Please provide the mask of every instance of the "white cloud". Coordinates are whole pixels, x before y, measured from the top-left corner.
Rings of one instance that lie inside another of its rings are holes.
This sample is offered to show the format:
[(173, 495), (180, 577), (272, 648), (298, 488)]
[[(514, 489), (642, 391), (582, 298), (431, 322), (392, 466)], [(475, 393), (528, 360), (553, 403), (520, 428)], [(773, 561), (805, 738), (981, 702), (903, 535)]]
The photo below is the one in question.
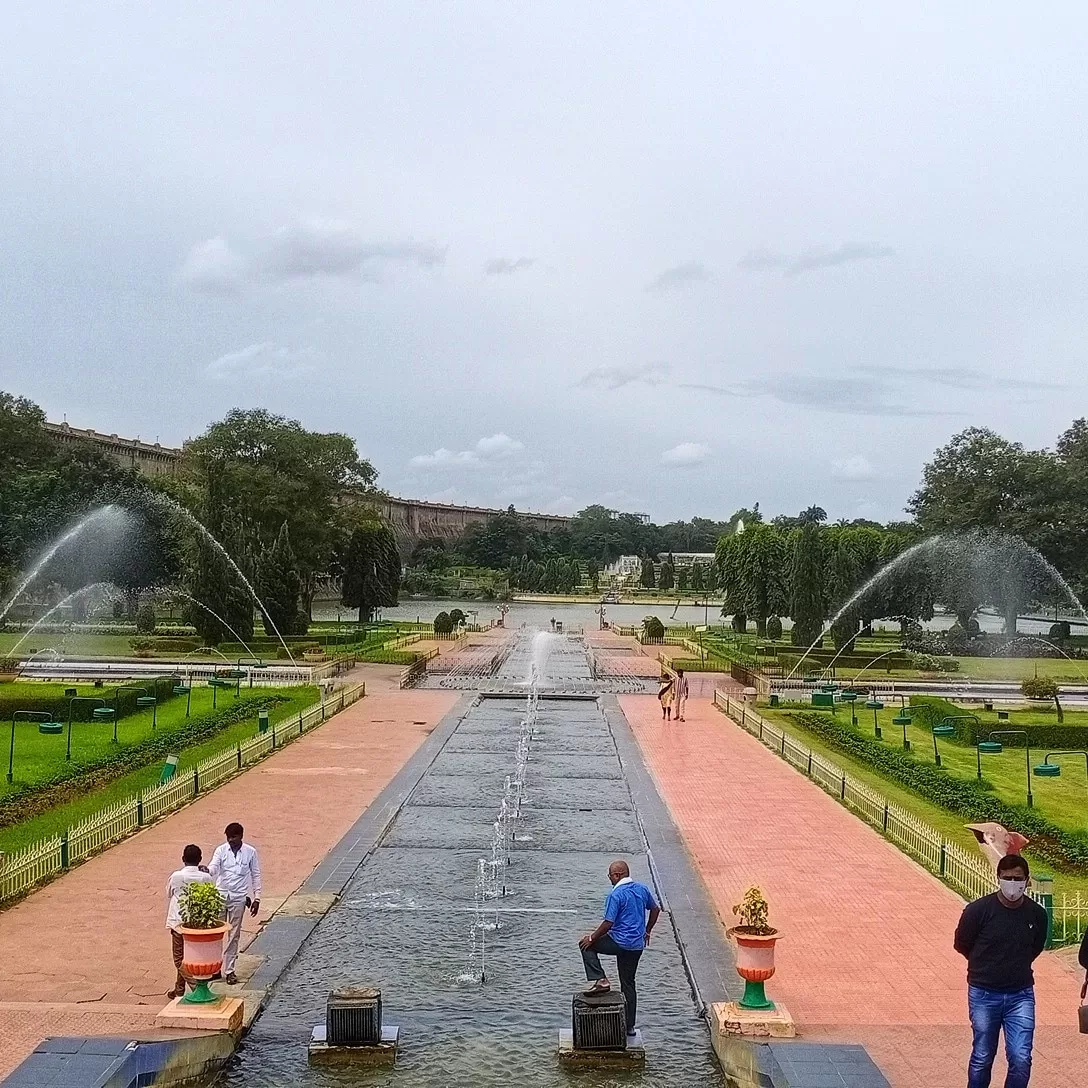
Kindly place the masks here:
[(706, 281), (709, 277), (708, 269), (701, 263), (694, 260), (664, 270), (648, 284), (646, 290), (652, 292), (664, 292), (694, 283)]
[(191, 249), (177, 275), (179, 281), (196, 290), (222, 295), (237, 294), (242, 290), (245, 271), (245, 264), (241, 257), (233, 251), (225, 239), (220, 236), (196, 244)]
[(512, 275), (517, 272), (531, 268), (536, 259), (522, 256), (515, 259), (503, 257), (495, 258), (486, 262), (484, 266), (484, 273), (489, 276), (500, 275)]
[(412, 457), (409, 463), (414, 468), (434, 470), (444, 470), (464, 468), (476, 468), (508, 460), (524, 450), (524, 444), (502, 432), (479, 439), (471, 450), (454, 451), (442, 446), (431, 453), (422, 454)]
[(709, 446), (701, 443), (685, 442), (661, 453), (660, 464), (670, 467), (691, 467), (701, 464), (709, 457), (711, 450)]
[(668, 368), (660, 364), (645, 364), (624, 366), (604, 366), (595, 368), (583, 376), (577, 384), (582, 387), (615, 390), (630, 384), (638, 383), (654, 386), (662, 384), (668, 380)]
[(876, 475), (874, 467), (866, 457), (860, 454), (856, 454), (848, 457), (833, 460), (831, 464), (831, 474), (834, 478), (857, 481), (874, 479)]
[(301, 376), (311, 372), (314, 367), (315, 353), (311, 347), (296, 351), (269, 341), (249, 345), (241, 349), (221, 355), (206, 366), (205, 374), (214, 379), (222, 380), (262, 378), (267, 379), (287, 379)]

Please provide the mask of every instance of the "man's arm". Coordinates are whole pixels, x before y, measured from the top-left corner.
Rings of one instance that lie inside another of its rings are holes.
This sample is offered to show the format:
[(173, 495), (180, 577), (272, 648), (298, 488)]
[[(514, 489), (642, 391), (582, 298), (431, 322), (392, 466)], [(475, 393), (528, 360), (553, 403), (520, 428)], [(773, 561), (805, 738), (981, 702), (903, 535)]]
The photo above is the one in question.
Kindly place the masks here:
[(1088, 970), (1088, 931), (1087, 929), (1083, 938), (1079, 952), (1079, 960), (1080, 966)]
[(207, 870), (217, 884), (221, 869), (221, 851), (222, 847), (217, 847), (213, 854)]
[(660, 908), (655, 904), (649, 911), (645, 935), (645, 942), (648, 946), (650, 942), (650, 936), (653, 929), (657, 922), (661, 912)]
[(613, 924), (611, 920), (604, 918), (592, 932), (583, 936), (579, 941), (579, 947), (585, 949), (596, 940), (609, 932)]
[(251, 915), (256, 916), (258, 912), (260, 899), (262, 891), (262, 879), (258, 855), (255, 849), (252, 849), (249, 866), (253, 900), (251, 907)]
[(1049, 916), (1046, 911), (1040, 904), (1036, 904), (1040, 923), (1036, 928), (1033, 950), (1033, 960), (1039, 956), (1045, 950), (1049, 925)]
[(969, 957), (976, 941), (980, 930), (980, 919), (976, 901), (967, 905), (963, 911), (955, 932), (954, 941), (954, 949), (966, 958)]

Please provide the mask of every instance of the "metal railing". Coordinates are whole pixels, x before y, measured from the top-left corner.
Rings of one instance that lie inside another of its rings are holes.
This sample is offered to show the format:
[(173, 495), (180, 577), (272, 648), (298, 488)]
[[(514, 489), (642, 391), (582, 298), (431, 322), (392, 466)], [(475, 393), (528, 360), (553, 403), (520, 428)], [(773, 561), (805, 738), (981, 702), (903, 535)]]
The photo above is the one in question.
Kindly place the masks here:
[(293, 717), (278, 722), (266, 732), (222, 751), (179, 773), (171, 780), (153, 786), (89, 815), (60, 834), (40, 840), (11, 855), (0, 855), (0, 902), (22, 895), (44, 881), (111, 845), (218, 785), (271, 752), (318, 725), (365, 695), (365, 685), (359, 684), (344, 689)]
[[(946, 841), (939, 831), (852, 776), (843, 768), (808, 748), (797, 738), (778, 725), (766, 720), (748, 705), (732, 699), (720, 690), (714, 692), (714, 704), (730, 718), (783, 757), (906, 852), (920, 861), (960, 893), (971, 899), (996, 891), (996, 880), (992, 869), (983, 858), (972, 855), (957, 844)], [(1056, 900), (1053, 908), (1056, 940), (1077, 940), (1088, 920), (1088, 898), (1078, 893), (1074, 896), (1062, 895), (1060, 906)]]

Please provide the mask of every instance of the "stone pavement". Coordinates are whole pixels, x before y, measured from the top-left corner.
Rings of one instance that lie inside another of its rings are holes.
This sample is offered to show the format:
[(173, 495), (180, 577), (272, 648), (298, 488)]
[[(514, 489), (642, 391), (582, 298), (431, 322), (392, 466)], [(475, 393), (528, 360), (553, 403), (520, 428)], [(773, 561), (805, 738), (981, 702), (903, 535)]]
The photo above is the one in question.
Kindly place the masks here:
[[(863, 1043), (895, 1088), (954, 1088), (965, 1083), (970, 1037), (966, 1007), (965, 964), (950, 943), (964, 901), (703, 699), (690, 698), (685, 723), (663, 723), (653, 696), (621, 696), (620, 703), (724, 924), (732, 924), (731, 908), (751, 883), (761, 885), (770, 903), (772, 921), (785, 935), (777, 950), (777, 972), (767, 990), (791, 1009), (805, 1038)], [(1088, 1041), (1076, 1031), (1079, 979), (1056, 954), (1046, 953), (1036, 964), (1038, 1012), (1033, 1088), (1081, 1088), (1088, 1083)], [(999, 1056), (994, 1083), (1001, 1084), (1005, 1062)]]
[[(165, 919), (164, 887), (168, 874), (179, 865), (182, 847), (192, 841), (202, 846), (208, 859), (227, 822), (239, 820), (260, 852), (264, 882), (261, 913), (265, 918), (293, 893), (458, 699), (456, 693), (397, 689), (398, 668), (368, 666), (355, 669), (350, 679), (367, 681), (367, 697), (221, 787), (78, 867), (0, 915), (0, 1078), (18, 1064), (46, 1035), (118, 1034), (149, 1029), (174, 978)], [(247, 927), (255, 931), (262, 920), (247, 920)]]

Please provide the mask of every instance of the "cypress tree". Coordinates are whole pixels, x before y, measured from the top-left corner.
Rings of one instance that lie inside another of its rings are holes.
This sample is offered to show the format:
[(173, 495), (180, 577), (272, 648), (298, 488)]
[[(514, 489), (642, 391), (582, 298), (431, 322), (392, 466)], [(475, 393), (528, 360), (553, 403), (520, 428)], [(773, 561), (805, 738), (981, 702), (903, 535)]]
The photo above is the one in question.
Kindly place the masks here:
[(820, 637), (824, 615), (823, 588), (823, 576), (820, 549), (819, 528), (815, 522), (808, 522), (800, 529), (793, 531), (793, 546), (791, 564), (791, 597), (790, 612), (793, 623), (791, 638), (793, 644), (808, 647)]

